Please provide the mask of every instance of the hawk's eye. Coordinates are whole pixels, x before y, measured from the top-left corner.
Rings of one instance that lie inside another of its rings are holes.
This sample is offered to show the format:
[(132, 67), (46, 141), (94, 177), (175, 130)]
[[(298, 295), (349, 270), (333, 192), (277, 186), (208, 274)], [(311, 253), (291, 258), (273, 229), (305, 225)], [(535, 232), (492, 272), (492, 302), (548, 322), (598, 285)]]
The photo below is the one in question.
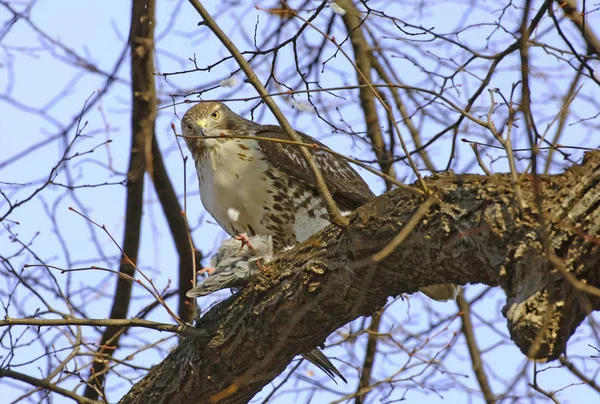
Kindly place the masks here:
[(216, 120), (219, 119), (220, 115), (219, 111), (214, 111), (211, 116), (212, 116), (212, 118)]

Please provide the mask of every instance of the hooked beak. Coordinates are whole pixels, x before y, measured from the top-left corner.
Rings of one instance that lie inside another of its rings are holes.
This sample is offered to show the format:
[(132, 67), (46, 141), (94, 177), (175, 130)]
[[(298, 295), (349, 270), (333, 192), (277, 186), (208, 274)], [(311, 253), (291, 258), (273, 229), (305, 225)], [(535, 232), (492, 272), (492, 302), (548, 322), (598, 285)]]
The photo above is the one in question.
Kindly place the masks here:
[(200, 131), (201, 135), (205, 135), (204, 133), (207, 127), (207, 123), (206, 119), (202, 118), (198, 119), (196, 122), (197, 127), (201, 130)]

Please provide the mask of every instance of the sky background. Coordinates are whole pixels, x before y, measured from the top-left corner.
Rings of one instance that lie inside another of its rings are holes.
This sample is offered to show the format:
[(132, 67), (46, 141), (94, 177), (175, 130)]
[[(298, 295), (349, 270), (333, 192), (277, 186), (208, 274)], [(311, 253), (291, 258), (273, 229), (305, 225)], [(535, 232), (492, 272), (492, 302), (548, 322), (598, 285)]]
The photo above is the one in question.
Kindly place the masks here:
[[(106, 228), (119, 243), (123, 236), (125, 188), (123, 181), (127, 168), (130, 143), (130, 65), (128, 59), (117, 72), (117, 81), (106, 94), (101, 91), (126, 46), (130, 19), (130, 2), (113, 0), (103, 1), (0, 1), (0, 187), (12, 202), (30, 197), (62, 158), (66, 145), (76, 136), (75, 122), (86, 102), (98, 101), (82, 119), (81, 134), (67, 155), (81, 154), (62, 166), (55, 181), (0, 223), (0, 254), (10, 257), (22, 248), (12, 240), (16, 236), (46, 263), (65, 269), (95, 265), (118, 269), (119, 250), (106, 234), (68, 208), (72, 207)], [(459, 384), (478, 390), (460, 330), (455, 303), (434, 303), (416, 294), (405, 300), (392, 300), (380, 330), (393, 330), (407, 351), (419, 346), (423, 359), (440, 353), (444, 368), (434, 369), (409, 358), (389, 342), (380, 344), (383, 354), (377, 357), (373, 379), (382, 380), (409, 363), (398, 389), (375, 391), (369, 398), (374, 402), (404, 398), (409, 402), (462, 402), (468, 391)], [(190, 106), (182, 101), (199, 99), (196, 95), (171, 97), (217, 86), (202, 99), (238, 98), (256, 95), (240, 73), (234, 74), (234, 87), (218, 87), (221, 80), (228, 79), (236, 67), (230, 60), (210, 70), (156, 78), (160, 107), (156, 132), (171, 179), (183, 205), (185, 201), (195, 243), (207, 257), (226, 236), (201, 207), (193, 163), (185, 165), (171, 128)], [(228, 55), (185, 0), (158, 1), (156, 35), (156, 73), (170, 73), (193, 69), (192, 57), (200, 68), (216, 62)], [(507, 46), (513, 39), (508, 33), (496, 32), (490, 40), (491, 26), (502, 13), (495, 1), (440, 3), (430, 7), (401, 3), (387, 6), (388, 13), (439, 32), (456, 32), (458, 27), (478, 22), (485, 24), (454, 37), (486, 53)], [(501, 312), (504, 296), (502, 290), (491, 290), (473, 306), (478, 341), (496, 394), (507, 390), (501, 379), (517, 374), (528, 363), (510, 340)], [(311, 365), (303, 364), (289, 383), (271, 400), (276, 403), (303, 402), (312, 394), (312, 381), (323, 381), (331, 391), (317, 391), (313, 402), (330, 402), (355, 391), (358, 373), (353, 367), (363, 363), (365, 334), (355, 341), (325, 350), (350, 381), (348, 385), (335, 385)], [(162, 290), (177, 279), (178, 259), (152, 184), (146, 178), (142, 244), (139, 265)], [(97, 270), (64, 274), (43, 268), (29, 268), (44, 291), (55, 282), (93, 318), (107, 318), (115, 279)], [(275, 2), (241, 2), (236, 6), (205, 2), (214, 17), (242, 50), (251, 50), (255, 27), (258, 44), (272, 39), (278, 20), (259, 8), (272, 8)], [(541, 128), (550, 124), (561, 107), (557, 94), (563, 94), (574, 72), (551, 55), (534, 50), (532, 76), (548, 78), (533, 82), (534, 106)], [(367, 144), (335, 131), (323, 120), (317, 119), (305, 95), (276, 97), (295, 128), (313, 135), (337, 151), (360, 158), (371, 158)], [(588, 81), (581, 88), (561, 141), (565, 144), (598, 148), (599, 87)], [(433, 45), (424, 40), (419, 46), (384, 32), (380, 38), (382, 47), (398, 57), (392, 59), (398, 76), (407, 84), (426, 87), (436, 85), (409, 60)], [(355, 91), (337, 91), (338, 97), (318, 92), (314, 98), (326, 120), (361, 133), (364, 129)], [(115, 355), (122, 360), (136, 346), (162, 339), (166, 340), (129, 360), (145, 368), (157, 363), (177, 344), (176, 338), (153, 331), (136, 329), (127, 335), (124, 348)], [(10, 278), (0, 288), (4, 306), (11, 292), (14, 303), (6, 310), (12, 318), (31, 315), (42, 306), (36, 298)], [(356, 76), (348, 62), (339, 54), (324, 66), (319, 85), (326, 87), (353, 85)], [(10, 362), (13, 369), (42, 377), (49, 363), (42, 359), (26, 364), (43, 353), (39, 344), (21, 348)], [(471, 66), (472, 75), (458, 75), (452, 99), (464, 105), (488, 65), (478, 62)], [(41, 338), (58, 349), (70, 345), (57, 331), (13, 327), (22, 342)], [(578, 382), (571, 374), (550, 364), (537, 381), (551, 391)], [(458, 141), (452, 167), (456, 172), (480, 173), (469, 144)], [(582, 325), (569, 344), (570, 355), (586, 358), (596, 353), (588, 344), (594, 344), (589, 327)], [(515, 60), (507, 59), (489, 86), (507, 94), (518, 77)], [(434, 134), (457, 115), (439, 104), (431, 106), (435, 117), (421, 120), (422, 133)], [(302, 88), (290, 63), (293, 57), (289, 47), (279, 52), (278, 78), (298, 89)], [(229, 102), (232, 110), (262, 123), (276, 122), (263, 106), (250, 113), (257, 101)], [(435, 50), (448, 59), (431, 58), (420, 63), (444, 74), (462, 56), (453, 48)], [(573, 386), (558, 394), (562, 402), (590, 402), (594, 392), (586, 386)], [(451, 145), (449, 136), (431, 148), (430, 155), (439, 170), (446, 167)], [(108, 380), (109, 401), (114, 402), (130, 389), (131, 383), (112, 376)], [(507, 166), (499, 151), (487, 148), (483, 155), (493, 172), (506, 172)], [(467, 121), (458, 136), (490, 144), (494, 140)], [(21, 395), (24, 384), (0, 379), (0, 387), (7, 402)], [(131, 316), (152, 300), (146, 291), (134, 287)], [(518, 29), (520, 10), (507, 9), (502, 23), (510, 30)], [(335, 344), (362, 323), (360, 319), (331, 335), (327, 344)], [(12, 15), (6, 4), (21, 12), (31, 5), (30, 23), (23, 18), (10, 26)], [(269, 74), (270, 58), (259, 58), (253, 65), (262, 80)], [(23, 253), (10, 261), (17, 270), (37, 259), (32, 253)], [(409, 184), (415, 178), (407, 165), (395, 164), (398, 177)], [(361, 170), (376, 194), (386, 190), (381, 180)], [(328, 6), (314, 23), (323, 28), (334, 11)], [(308, 44), (318, 44), (322, 38), (310, 28), (303, 37)], [(149, 319), (171, 322), (164, 310), (155, 309)], [(522, 129), (515, 129), (515, 147), (527, 146)], [(475, 297), (485, 289), (477, 285), (466, 287), (466, 298)], [(545, 19), (535, 34), (545, 38), (551, 24)], [(95, 329), (84, 329), (88, 341), (96, 342), (100, 335)], [(484, 116), (489, 108), (489, 96), (474, 110)], [(566, 163), (557, 155), (551, 171), (561, 172)], [(513, 388), (544, 400), (521, 382)], [(331, 35), (343, 39), (343, 26), (338, 20)], [(591, 13), (589, 26), (600, 27), (600, 13)], [(286, 39), (300, 24), (295, 20), (281, 36)], [(204, 311), (217, 299), (211, 297), (200, 301)], [(257, 399), (266, 396), (278, 379), (260, 393)], [(577, 161), (583, 152), (571, 150), (571, 159)], [(500, 106), (494, 118), (500, 124), (503, 116)], [(5, 200), (1, 200), (0, 215), (9, 208)], [(472, 394), (471, 402), (483, 402), (480, 395)], [(59, 307), (65, 304), (53, 296), (50, 300)], [(334, 57), (334, 48), (327, 47), (324, 53)], [(527, 166), (528, 160), (518, 160), (521, 170)], [(53, 396), (53, 402), (67, 401), (64, 397)], [(270, 91), (287, 91), (282, 87), (272, 86)], [(74, 387), (77, 381), (70, 380), (63, 385)], [(428, 330), (429, 342), (420, 335)], [(371, 2), (375, 9), (385, 2)], [(587, 376), (595, 377), (596, 365)], [(349, 42), (343, 48), (352, 54)], [(71, 191), (60, 184), (77, 187)], [(123, 368), (125, 376), (135, 375)]]

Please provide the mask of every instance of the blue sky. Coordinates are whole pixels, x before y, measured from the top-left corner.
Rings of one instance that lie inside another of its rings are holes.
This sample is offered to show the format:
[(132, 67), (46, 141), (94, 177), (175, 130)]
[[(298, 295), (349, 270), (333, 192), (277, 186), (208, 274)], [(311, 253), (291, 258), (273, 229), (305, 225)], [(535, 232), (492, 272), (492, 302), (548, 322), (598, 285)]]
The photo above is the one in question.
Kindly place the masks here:
[[(80, 113), (86, 101), (100, 98), (82, 120), (85, 124), (69, 155), (90, 151), (62, 165), (56, 183), (95, 186), (68, 191), (56, 185), (45, 188), (28, 203), (16, 209), (0, 227), (0, 251), (7, 257), (21, 248), (10, 239), (15, 234), (47, 263), (66, 269), (92, 265), (117, 268), (120, 251), (105, 234), (68, 209), (73, 207), (107, 228), (117, 241), (123, 239), (125, 186), (121, 183), (128, 164), (130, 103), (128, 59), (118, 70), (118, 80), (107, 93), (98, 95), (126, 44), (131, 4), (124, 1), (90, 2), (37, 0), (29, 18), (47, 38), (22, 19), (0, 34), (0, 186), (13, 202), (31, 195), (61, 158), (67, 143), (75, 137), (75, 127), (62, 133)], [(381, 329), (395, 331), (407, 350), (423, 345), (421, 359), (429, 359), (442, 351), (443, 369), (424, 369), (422, 362), (398, 376), (426, 382), (422, 385), (403, 379), (387, 399), (399, 399), (405, 393), (408, 401), (445, 402), (465, 399), (464, 388), (455, 388), (458, 383), (477, 389), (462, 337), (453, 335), (460, 330), (456, 305), (433, 303), (417, 295), (391, 303)], [(156, 134), (163, 151), (170, 176), (183, 203), (187, 183), (187, 205), (195, 243), (208, 255), (225, 236), (201, 208), (193, 165), (188, 162), (185, 176), (177, 142), (170, 128), (190, 105), (172, 105), (171, 95), (198, 91), (229, 77), (236, 67), (230, 60), (210, 70), (156, 78), (161, 107)], [(206, 27), (198, 27), (199, 18), (185, 0), (157, 2), (157, 74), (193, 69), (192, 57), (201, 68), (216, 62), (227, 54)], [(496, 394), (504, 391), (499, 379), (508, 378), (524, 365), (524, 358), (510, 341), (502, 315), (503, 291), (493, 290), (474, 306), (477, 336)], [(410, 42), (396, 31), (387, 30), (378, 37), (404, 84), (433, 89), (438, 85), (409, 59), (420, 58), (421, 66), (445, 74), (466, 60), (456, 47), (440, 48), (435, 41)], [(140, 267), (152, 277), (161, 290), (177, 277), (177, 258), (162, 212), (149, 180), (146, 186)], [(431, 7), (388, 5), (389, 13), (417, 25), (435, 28), (436, 32), (455, 32), (458, 28), (475, 22), (494, 23), (501, 15), (496, 2), (439, 3)], [(93, 318), (107, 318), (115, 277), (95, 271), (64, 273), (38, 268), (27, 270), (39, 278), (39, 288), (50, 287), (55, 280)], [(561, 108), (560, 98), (574, 73), (541, 49), (532, 50), (533, 101), (541, 129), (552, 123), (548, 136), (554, 134), (553, 118)], [(206, 4), (241, 50), (253, 50), (252, 39), (257, 22), (257, 43), (270, 40), (279, 21), (251, 3), (234, 7)], [(295, 128), (314, 135), (338, 151), (360, 158), (371, 158), (367, 144), (335, 132), (312, 112), (299, 109), (297, 102), (306, 103), (306, 95), (276, 98)], [(600, 90), (593, 83), (585, 82), (572, 106), (573, 112), (560, 143), (597, 148), (598, 104)], [(316, 92), (314, 100), (329, 123), (359, 132), (364, 130), (356, 91), (344, 90), (332, 95)], [(493, 28), (483, 24), (452, 36), (488, 55), (512, 42), (510, 32), (497, 32), (488, 40)], [(340, 55), (315, 69), (322, 72), (319, 83), (324, 87), (353, 85), (356, 77), (348, 62)], [(380, 380), (415, 362), (388, 341), (382, 344), (373, 378)], [(463, 106), (489, 65), (476, 61), (468, 74), (457, 74), (455, 88), (446, 95)], [(15, 318), (33, 314), (42, 305), (11, 279), (2, 289), (3, 300), (14, 287), (14, 301), (7, 313)], [(446, 106), (434, 102), (429, 108), (433, 116), (416, 116), (425, 140), (458, 116)], [(489, 86), (508, 94), (518, 77), (517, 55), (503, 63)], [(365, 335), (355, 342), (326, 350), (328, 354), (356, 365), (362, 363)], [(218, 88), (205, 94), (203, 99), (236, 98), (256, 95), (238, 72), (234, 88)], [(174, 337), (136, 355), (131, 361), (145, 367), (155, 364), (177, 343)], [(135, 330), (126, 337), (126, 347), (116, 355), (122, 360), (138, 346), (168, 337), (153, 331)], [(278, 79), (301, 90), (295, 70), (289, 67), (294, 54), (287, 48), (280, 51), (277, 68)], [(456, 172), (479, 172), (469, 144), (458, 142), (453, 167)], [(273, 401), (284, 403), (292, 397), (302, 402), (310, 395), (311, 384), (294, 378)], [(568, 347), (572, 357), (593, 355), (590, 328), (582, 326)], [(552, 368), (540, 375), (539, 382), (550, 391), (577, 381), (568, 372)], [(451, 136), (446, 136), (429, 151), (439, 170), (447, 165)], [(491, 144), (494, 140), (475, 124), (464, 122), (459, 137)], [(590, 388), (574, 385), (558, 395), (566, 402), (579, 402), (593, 398)], [(325, 384), (336, 392), (353, 393), (358, 373), (342, 362), (333, 360), (351, 380), (349, 385)], [(508, 170), (501, 151), (485, 149), (484, 159), (496, 173)], [(111, 376), (108, 381), (111, 401), (115, 401), (130, 388), (130, 383)], [(39, 343), (19, 351), (12, 364), (24, 363), (42, 353)], [(153, 300), (142, 288), (134, 288), (133, 314)], [(565, 46), (549, 34), (551, 23), (545, 19), (535, 34), (560, 48)], [(70, 346), (56, 331), (44, 330), (42, 339), (58, 348)], [(0, 381), (1, 386), (11, 399), (21, 395), (23, 384)], [(510, 30), (517, 30), (519, 10), (508, 9), (502, 21)], [(258, 58), (253, 66), (263, 80), (269, 75), (270, 59)], [(317, 369), (303, 364), (298, 373), (312, 380), (326, 380)], [(229, 103), (235, 111), (247, 117), (257, 101)], [(19, 366), (14, 369), (39, 376), (37, 365), (45, 372), (47, 363), (40, 360), (34, 364)], [(10, 261), (17, 268), (36, 262), (34, 255), (25, 253)], [(399, 178), (411, 183), (415, 176), (405, 164), (395, 165)], [(318, 45), (323, 38), (308, 28), (301, 45)], [(330, 345), (343, 339), (349, 328), (357, 331), (358, 323), (340, 329), (329, 338)], [(264, 123), (275, 121), (263, 106), (254, 112), (254, 119)], [(381, 180), (361, 171), (377, 194), (385, 190)], [(473, 112), (483, 117), (489, 109), (490, 96), (484, 96)], [(319, 391), (314, 402), (327, 402), (341, 398), (337, 393)], [(33, 330), (15, 327), (25, 341), (39, 338)], [(513, 132), (516, 146), (527, 146), (522, 127)], [(12, 14), (0, 4), (0, 26), (5, 27)], [(329, 6), (315, 22), (323, 28), (333, 12)], [(157, 321), (170, 321), (164, 310), (156, 309), (150, 318)], [(84, 328), (85, 340), (95, 343), (100, 333)], [(484, 289), (480, 286), (468, 286), (466, 297), (474, 297)], [(331, 35), (343, 39), (343, 27), (338, 20)], [(493, 118), (499, 126), (505, 115), (500, 104)], [(281, 37), (287, 38), (300, 24), (292, 21)], [(98, 72), (91, 72), (76, 61), (89, 60)], [(599, 13), (590, 15), (590, 26), (600, 27)], [(564, 162), (555, 155), (554, 173), (563, 170)], [(20, 159), (19, 154), (38, 142), (40, 147)], [(30, 2), (12, 1), (11, 6), (20, 11)], [(450, 318), (431, 332), (424, 333), (441, 318)], [(49, 298), (61, 310), (67, 310), (59, 298)], [(521, 382), (514, 389), (535, 394)], [(205, 310), (214, 300), (209, 297), (201, 302)], [(575, 161), (582, 155), (580, 151), (570, 151)], [(324, 52), (333, 57), (335, 50), (330, 45)], [(526, 168), (528, 160), (518, 160), (519, 168)], [(384, 397), (384, 390), (373, 394), (372, 399)], [(262, 9), (274, 6), (270, 2), (260, 2)], [(270, 91), (286, 91), (284, 87), (271, 86)], [(9, 207), (0, 200), (0, 214)], [(342, 47), (352, 54), (349, 42)], [(427, 388), (435, 385), (440, 395)], [(472, 402), (483, 402), (476, 394)]]

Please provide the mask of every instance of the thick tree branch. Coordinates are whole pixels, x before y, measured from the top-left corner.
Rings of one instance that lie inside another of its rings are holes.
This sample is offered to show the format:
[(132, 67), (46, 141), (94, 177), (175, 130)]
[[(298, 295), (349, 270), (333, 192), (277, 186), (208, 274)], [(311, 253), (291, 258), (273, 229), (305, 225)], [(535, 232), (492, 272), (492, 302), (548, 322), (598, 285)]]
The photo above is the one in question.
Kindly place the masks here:
[(222, 403), (245, 403), (286, 367), (294, 356), (317, 346), (334, 330), (360, 316), (370, 315), (384, 304), (389, 296), (415, 292), (421, 287), (440, 283), (501, 285), (507, 294), (505, 313), (512, 338), (522, 351), (538, 359), (556, 359), (565, 349), (568, 340), (588, 312), (583, 301), (598, 309), (600, 299), (577, 290), (547, 261), (537, 218), (542, 213), (547, 219), (546, 233), (550, 238), (556, 255), (571, 274), (593, 286), (600, 286), (600, 246), (595, 237), (600, 229), (600, 152), (588, 153), (583, 164), (556, 176), (538, 176), (544, 212), (537, 212), (530, 178), (523, 178), (523, 211), (516, 206), (514, 188), (509, 175), (482, 176), (445, 174), (428, 178), (427, 183), (438, 199), (400, 247), (375, 267), (351, 269), (348, 264), (373, 255), (392, 240), (421, 206), (423, 199), (399, 189), (383, 195), (349, 215), (349, 227), (331, 226), (273, 260), (267, 271), (236, 295), (214, 307), (198, 322), (198, 331), (184, 340), (162, 363), (158, 365), (122, 399), (123, 403), (167, 402), (184, 403), (192, 397), (199, 402), (211, 402), (218, 395)]

